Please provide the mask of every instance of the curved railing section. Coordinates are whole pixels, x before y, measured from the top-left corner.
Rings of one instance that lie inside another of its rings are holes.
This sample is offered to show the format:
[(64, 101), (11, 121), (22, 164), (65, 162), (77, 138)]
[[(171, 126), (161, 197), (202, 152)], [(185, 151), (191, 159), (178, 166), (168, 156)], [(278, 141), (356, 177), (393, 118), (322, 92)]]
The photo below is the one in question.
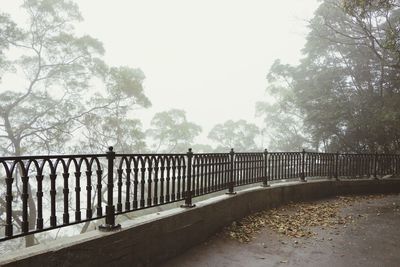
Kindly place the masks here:
[(344, 178), (376, 178), (388, 175), (400, 175), (400, 154), (356, 154), (301, 152), (267, 152), (235, 153), (233, 149), (227, 153), (193, 153), (190, 148), (187, 153), (175, 154), (117, 154), (111, 148), (104, 154), (7, 157), (0, 157), (0, 241), (98, 219), (105, 218), (105, 223), (98, 228), (102, 230), (114, 230), (120, 227), (115, 222), (115, 217), (120, 214), (180, 201), (184, 202), (183, 207), (193, 207), (192, 198), (224, 190), (229, 194), (235, 194), (234, 189), (238, 186), (261, 183), (265, 186), (274, 181), (290, 179), (298, 179), (305, 182), (307, 177)]
[(0, 157), (0, 176), (4, 177), (0, 183), (0, 218), (4, 227), (4, 236), (0, 236), (0, 240), (12, 238), (53, 229), (73, 224), (80, 223), (104, 217), (102, 196), (103, 190), (103, 173), (106, 154), (97, 155), (71, 155), (12, 157)]
[(187, 154), (116, 154), (115, 162), (117, 178), (116, 179), (116, 214), (119, 214), (145, 208), (152, 207), (168, 203), (179, 201), (184, 199), (185, 187), (187, 180)]

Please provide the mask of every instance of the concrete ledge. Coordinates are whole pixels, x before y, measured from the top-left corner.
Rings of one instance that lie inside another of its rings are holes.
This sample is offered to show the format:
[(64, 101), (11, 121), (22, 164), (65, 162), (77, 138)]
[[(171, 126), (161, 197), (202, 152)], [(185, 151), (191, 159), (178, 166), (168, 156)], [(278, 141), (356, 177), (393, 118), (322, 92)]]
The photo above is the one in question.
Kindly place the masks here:
[(312, 200), (330, 197), (336, 195), (355, 194), (390, 193), (400, 193), (400, 179), (385, 179), (381, 180), (351, 180), (335, 181), (331, 180), (274, 184), (270, 187), (257, 187), (240, 191), (235, 196), (223, 195), (196, 203), (196, 208), (186, 209), (177, 208), (144, 216), (124, 222), (121, 231), (110, 233), (104, 233), (97, 231), (90, 232), (74, 237), (35, 246), (4, 256), (0, 261), (0, 266), (140, 266), (152, 266), (176, 255), (195, 245), (204, 241), (224, 226), (249, 214), (258, 211), (272, 208), (290, 202)]

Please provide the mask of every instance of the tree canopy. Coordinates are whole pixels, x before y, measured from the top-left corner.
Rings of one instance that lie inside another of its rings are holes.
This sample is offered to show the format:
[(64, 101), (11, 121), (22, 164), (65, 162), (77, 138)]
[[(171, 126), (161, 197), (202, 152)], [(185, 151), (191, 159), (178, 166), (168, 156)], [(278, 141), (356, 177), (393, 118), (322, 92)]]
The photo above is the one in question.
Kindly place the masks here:
[[(363, 1), (359, 0), (326, 0), (321, 3), (310, 23), (310, 30), (303, 52), (304, 56), (299, 65), (293, 66), (281, 63), (278, 59), (273, 65), (267, 77), (269, 83), (268, 92), (276, 98), (272, 104), (276, 107), (275, 114), (295, 117), (302, 137), (308, 140), (309, 146), (316, 150), (358, 152), (400, 152), (400, 2), (396, 0)], [(267, 105), (259, 103), (258, 110), (268, 109)]]
[[(133, 105), (147, 107), (151, 104), (144, 93), (142, 83), (144, 76), (140, 70), (127, 67), (110, 67), (102, 59), (105, 51), (100, 41), (88, 35), (78, 36), (75, 32), (75, 24), (83, 19), (76, 4), (67, 0), (24, 0), (22, 6), (27, 18), (27, 22), (18, 24), (7, 14), (0, 12), (0, 82), (4, 82), (0, 92), (0, 153), (16, 155), (31, 153), (45, 153), (65, 151), (67, 141), (71, 140), (74, 134), (82, 134), (86, 131), (86, 136), (93, 138), (110, 134), (108, 130), (126, 130), (132, 132), (135, 122), (124, 119)], [(96, 128), (86, 128), (91, 124), (95, 124)], [(6, 80), (19, 80), (8, 84)], [(87, 123), (85, 129), (81, 122)], [(97, 131), (97, 137), (92, 133)], [(123, 141), (117, 140), (117, 145)], [(106, 110), (107, 116), (103, 116)]]
[(213, 141), (218, 145), (215, 151), (222, 152), (226, 152), (233, 148), (237, 151), (251, 151), (257, 149), (255, 138), (259, 135), (260, 131), (258, 127), (255, 124), (249, 123), (244, 120), (240, 120), (236, 121), (229, 120), (223, 123), (215, 125), (208, 134), (208, 138)]
[(155, 152), (180, 153), (184, 153), (194, 144), (194, 140), (201, 132), (201, 127), (198, 125), (187, 120), (185, 111), (177, 109), (170, 109), (172, 110), (156, 113), (151, 121), (151, 128), (146, 132), (153, 140), (152, 150)]

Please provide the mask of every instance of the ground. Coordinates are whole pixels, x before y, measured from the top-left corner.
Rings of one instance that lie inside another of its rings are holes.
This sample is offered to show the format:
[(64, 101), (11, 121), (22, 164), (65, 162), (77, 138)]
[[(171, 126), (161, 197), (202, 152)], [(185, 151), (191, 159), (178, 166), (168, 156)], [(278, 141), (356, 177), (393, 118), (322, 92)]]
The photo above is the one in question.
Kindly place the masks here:
[(400, 195), (378, 195), (358, 197), (340, 197), (309, 203), (291, 204), (277, 209), (256, 214), (234, 223), (204, 243), (189, 250), (185, 253), (163, 264), (164, 267), (187, 266), (302, 266), (400, 266)]

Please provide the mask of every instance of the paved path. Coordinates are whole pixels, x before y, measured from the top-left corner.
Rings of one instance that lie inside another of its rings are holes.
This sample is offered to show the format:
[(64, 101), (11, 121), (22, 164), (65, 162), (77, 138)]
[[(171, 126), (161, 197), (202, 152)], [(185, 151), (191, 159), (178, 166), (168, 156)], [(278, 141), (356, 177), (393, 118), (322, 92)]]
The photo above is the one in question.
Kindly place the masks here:
[(390, 195), (379, 199), (369, 200), (363, 200), (341, 209), (341, 215), (351, 215), (356, 218), (354, 222), (345, 226), (339, 224), (336, 228), (320, 229), (313, 229), (318, 233), (316, 237), (306, 238), (293, 238), (280, 235), (265, 227), (251, 243), (243, 244), (235, 240), (218, 236), (211, 238), (206, 242), (189, 250), (185, 253), (165, 263), (163, 267), (227, 266), (231, 267), (242, 266), (323, 266), (380, 266), (385, 267), (400, 266), (400, 195)]

